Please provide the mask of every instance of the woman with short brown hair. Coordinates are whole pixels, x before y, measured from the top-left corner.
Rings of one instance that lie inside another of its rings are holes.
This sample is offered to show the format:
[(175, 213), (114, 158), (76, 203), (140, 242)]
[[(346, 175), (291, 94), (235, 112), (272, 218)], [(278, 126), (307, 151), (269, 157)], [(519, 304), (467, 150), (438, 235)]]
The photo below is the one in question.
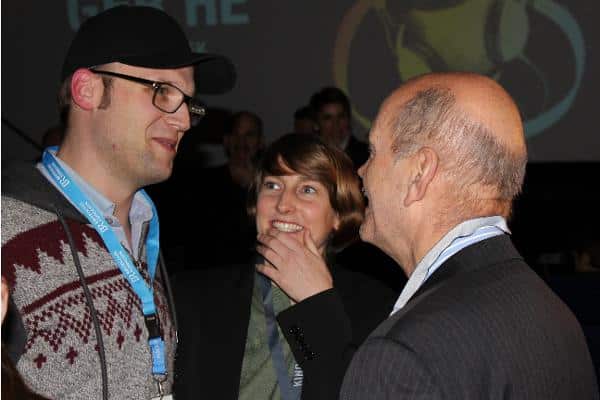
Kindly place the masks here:
[(336, 264), (334, 254), (356, 239), (364, 214), (364, 200), (360, 190), (360, 181), (349, 158), (342, 152), (327, 145), (314, 135), (291, 134), (279, 138), (266, 149), (258, 166), (249, 198), (248, 214), (255, 219), (258, 233), (257, 261), (252, 265), (203, 270), (190, 275), (176, 277), (175, 291), (180, 325), (180, 340), (175, 393), (178, 399), (203, 397), (225, 399), (335, 399), (352, 352), (380, 322), (388, 316), (397, 294), (382, 283)]

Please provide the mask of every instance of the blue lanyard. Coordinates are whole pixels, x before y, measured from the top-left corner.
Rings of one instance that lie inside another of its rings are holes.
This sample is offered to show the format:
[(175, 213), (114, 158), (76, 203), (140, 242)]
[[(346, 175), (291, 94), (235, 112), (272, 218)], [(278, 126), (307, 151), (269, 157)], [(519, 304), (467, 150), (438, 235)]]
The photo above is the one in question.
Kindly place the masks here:
[[(270, 280), (265, 277), (261, 274), (255, 274), (262, 291), (267, 328), (268, 343), (274, 367), (276, 371), (281, 396), (283, 400), (295, 400), (300, 399), (302, 384), (301, 380), (290, 378), (284, 357), (281, 342), (278, 331), (273, 302), (272, 289)], [(294, 365), (295, 373), (300, 372), (301, 376), (301, 370), (297, 363)]]
[[(53, 180), (61, 189), (64, 195), (75, 204), (80, 213), (85, 216), (103, 240), (113, 259), (128, 282), (142, 303), (142, 308), (149, 336), (149, 342), (152, 358), (152, 373), (156, 375), (166, 375), (165, 352), (165, 347), (160, 328), (160, 324), (154, 301), (153, 286), (148, 286), (132, 261), (130, 256), (106, 221), (102, 213), (92, 201), (84, 194), (65, 170), (61, 167), (53, 153), (57, 150), (57, 146), (47, 148), (44, 152), (42, 158), (42, 164)], [(147, 263), (150, 276), (150, 283), (154, 281), (159, 251), (159, 224), (156, 210), (151, 200), (144, 191), (139, 190), (151, 205), (153, 214), (146, 240)]]

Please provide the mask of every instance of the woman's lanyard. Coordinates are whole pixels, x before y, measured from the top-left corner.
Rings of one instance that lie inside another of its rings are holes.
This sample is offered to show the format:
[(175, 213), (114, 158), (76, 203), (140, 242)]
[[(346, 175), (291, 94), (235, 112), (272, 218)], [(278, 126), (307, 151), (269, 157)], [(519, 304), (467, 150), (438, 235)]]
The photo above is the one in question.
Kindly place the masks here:
[(147, 285), (126, 250), (122, 245), (100, 211), (93, 203), (80, 189), (69, 175), (60, 165), (53, 154), (58, 147), (50, 147), (45, 150), (42, 157), (42, 164), (53, 180), (62, 190), (64, 194), (88, 220), (103, 240), (113, 259), (141, 301), (146, 326), (148, 330), (149, 343), (152, 360), (152, 373), (156, 382), (163, 382), (167, 374), (165, 360), (165, 346), (154, 301), (152, 281), (153, 282), (158, 259), (159, 247), (159, 225), (156, 210), (151, 200), (143, 190), (139, 190), (151, 206), (153, 214), (146, 240), (147, 262), (151, 285)]
[(302, 371), (296, 362), (294, 368), (294, 377), (290, 378), (284, 356), (281, 342), (278, 331), (274, 308), (271, 281), (261, 274), (256, 274), (257, 279), (263, 294), (263, 303), (265, 312), (268, 341), (271, 356), (276, 373), (282, 400), (295, 400), (300, 399), (302, 388)]

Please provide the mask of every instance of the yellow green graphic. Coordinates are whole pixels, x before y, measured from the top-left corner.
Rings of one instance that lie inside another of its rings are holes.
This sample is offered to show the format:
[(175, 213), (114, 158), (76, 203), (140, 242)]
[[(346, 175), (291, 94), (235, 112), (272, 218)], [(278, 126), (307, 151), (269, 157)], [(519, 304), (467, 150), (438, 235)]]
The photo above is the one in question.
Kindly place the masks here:
[[(536, 13), (546, 19), (564, 34), (569, 44), (572, 59), (556, 59), (573, 69), (570, 88), (558, 100), (551, 103), (542, 98), (543, 110), (538, 115), (530, 116), (525, 122), (526, 133), (529, 138), (538, 135), (561, 119), (571, 107), (580, 86), (583, 75), (585, 52), (582, 32), (576, 21), (566, 8), (552, 0), (532, 0), (528, 1), (510, 0), (357, 0), (344, 16), (338, 30), (334, 51), (333, 73), (335, 83), (352, 97), (349, 74), (350, 58), (355, 37), (361, 30), (361, 26), (366, 17), (375, 16), (383, 31), (385, 39), (385, 47), (392, 54), (396, 64), (394, 68), (401, 82), (421, 74), (434, 71), (469, 71), (485, 74), (498, 80), (502, 77), (506, 66), (516, 59), (531, 68), (542, 83), (545, 93), (552, 91), (552, 85), (544, 75), (544, 65), (535, 65), (527, 56), (526, 49), (532, 34), (530, 23), (531, 13)], [(364, 128), (369, 129), (371, 120), (353, 104), (354, 117)], [(372, 63), (378, 63), (377, 54), (368, 54)]]

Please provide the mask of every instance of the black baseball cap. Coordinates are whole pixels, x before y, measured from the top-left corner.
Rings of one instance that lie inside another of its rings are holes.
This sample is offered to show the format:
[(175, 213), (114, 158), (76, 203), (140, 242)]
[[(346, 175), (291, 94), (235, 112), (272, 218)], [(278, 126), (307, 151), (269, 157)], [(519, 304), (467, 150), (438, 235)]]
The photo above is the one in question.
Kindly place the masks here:
[(79, 28), (70, 46), (62, 68), (61, 82), (79, 68), (88, 68), (105, 63), (118, 62), (133, 66), (160, 69), (172, 69), (194, 65), (195, 70), (196, 92), (204, 94), (220, 94), (228, 91), (234, 86), (236, 77), (235, 68), (231, 61), (222, 55), (192, 52), (185, 34), (175, 19), (157, 8), (141, 6), (118, 6), (104, 11), (86, 20)]

